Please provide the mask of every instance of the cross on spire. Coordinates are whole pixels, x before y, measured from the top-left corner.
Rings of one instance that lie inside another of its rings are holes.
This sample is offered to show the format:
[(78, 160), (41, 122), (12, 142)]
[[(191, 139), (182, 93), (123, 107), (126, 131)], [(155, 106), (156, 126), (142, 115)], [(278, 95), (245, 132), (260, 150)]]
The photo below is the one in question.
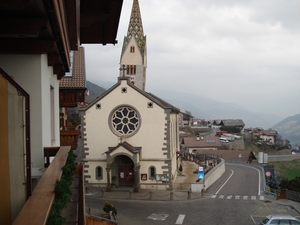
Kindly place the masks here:
[(126, 69), (124, 63), (121, 68), (118, 69), (121, 71), (123, 71), (123, 77), (125, 77), (125, 71), (127, 71), (127, 67)]

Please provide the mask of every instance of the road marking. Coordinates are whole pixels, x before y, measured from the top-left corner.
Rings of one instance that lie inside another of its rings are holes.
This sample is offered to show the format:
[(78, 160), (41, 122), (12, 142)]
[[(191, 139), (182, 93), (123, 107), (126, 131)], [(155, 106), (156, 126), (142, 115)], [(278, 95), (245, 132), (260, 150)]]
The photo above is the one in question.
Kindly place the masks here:
[(260, 200), (264, 201), (263, 200), (265, 199), (264, 196), (260, 196)]
[(212, 195), (211, 198), (216, 198), (217, 195)]
[(240, 199), (240, 197), (238, 194), (236, 197), (235, 195), (235, 199), (238, 199), (236, 200)]
[[(261, 177), (261, 171), (259, 169), (251, 167), (252, 166), (242, 165), (238, 165), (240, 166), (249, 167), (247, 168), (255, 169), (258, 173), (259, 174), (258, 179), (258, 194), (260, 197), (261, 192), (260, 194), (261, 190), (261, 179), (262, 175)], [(223, 187), (222, 185), (221, 189)], [(227, 180), (226, 181), (227, 183)]]
[(232, 171), (231, 169), (231, 174), (223, 184), (215, 194), (219, 194), (218, 193), (224, 186), (229, 180), (232, 176), (234, 173), (233, 169)]
[(251, 200), (256, 200), (256, 196), (251, 196)]
[(184, 214), (179, 214), (178, 218), (177, 219), (175, 224), (178, 225), (183, 224), (183, 223), (185, 216)]
[(228, 195), (226, 199), (232, 199), (232, 195), (229, 195), (229, 197)]
[(164, 221), (168, 216), (170, 214), (160, 214), (152, 213), (151, 215), (147, 217), (147, 219), (158, 220)]
[(224, 198), (224, 195), (220, 195), (219, 198), (222, 199)]
[(243, 196), (243, 200), (247, 200), (248, 198), (248, 196)]

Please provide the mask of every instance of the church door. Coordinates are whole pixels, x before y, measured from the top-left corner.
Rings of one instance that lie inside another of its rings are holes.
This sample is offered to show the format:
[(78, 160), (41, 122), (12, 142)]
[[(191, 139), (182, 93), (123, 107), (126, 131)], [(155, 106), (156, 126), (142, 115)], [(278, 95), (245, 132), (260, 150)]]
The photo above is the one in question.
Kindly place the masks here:
[(130, 158), (126, 156), (121, 156), (118, 161), (119, 182), (119, 185), (122, 186), (128, 186), (132, 187), (134, 184), (134, 164)]

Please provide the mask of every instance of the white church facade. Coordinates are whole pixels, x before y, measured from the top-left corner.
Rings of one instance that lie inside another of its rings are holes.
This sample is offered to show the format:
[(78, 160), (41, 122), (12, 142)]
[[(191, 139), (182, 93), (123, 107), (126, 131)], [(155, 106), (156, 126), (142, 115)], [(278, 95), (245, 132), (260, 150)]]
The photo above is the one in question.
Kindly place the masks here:
[(111, 185), (133, 187), (137, 189), (162, 189), (173, 188), (174, 181), (177, 175), (177, 153), (179, 150), (179, 137), (178, 116), (179, 110), (153, 95), (145, 92), (132, 85), (127, 77), (120, 77), (118, 83), (97, 99), (85, 109), (83, 111), (84, 124), (85, 174), (86, 183), (94, 185), (105, 186), (109, 189)]
[(179, 143), (179, 128), (178, 117), (180, 110), (154, 95), (150, 93), (145, 92), (146, 70), (147, 65), (146, 48), (146, 37), (144, 36), (138, 0), (134, 0), (127, 35), (124, 39), (120, 62), (122, 66), (120, 70), (120, 75), (116, 84), (95, 100), (87, 107), (81, 110), (83, 128), (84, 148), (85, 181), (87, 185), (95, 185), (105, 187), (109, 190), (113, 186), (133, 187), (136, 192), (139, 189), (172, 189), (177, 175), (178, 166), (177, 157), (180, 148)]

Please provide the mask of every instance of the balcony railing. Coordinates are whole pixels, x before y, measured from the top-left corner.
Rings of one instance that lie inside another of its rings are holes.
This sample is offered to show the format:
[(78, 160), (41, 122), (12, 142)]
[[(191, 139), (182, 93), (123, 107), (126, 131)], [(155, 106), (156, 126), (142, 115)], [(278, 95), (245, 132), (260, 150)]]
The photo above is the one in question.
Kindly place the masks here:
[(60, 130), (60, 145), (63, 146), (71, 146), (72, 151), (73, 150), (77, 148), (78, 138), (80, 137), (81, 133), (80, 131), (73, 129), (69, 129), (67, 130)]
[(38, 225), (43, 225), (47, 223), (47, 219), (55, 196), (54, 192), (55, 186), (56, 181), (61, 179), (62, 173), (62, 168), (65, 164), (68, 156), (68, 152), (70, 151), (70, 146), (63, 146), (65, 147), (60, 147), (55, 157), (47, 169), (37, 185), (33, 191), (32, 194), (26, 202), (21, 211), (18, 215), (13, 224), (14, 225), (21, 225), (25, 224)]
[[(53, 160), (47, 169), (32, 193), (31, 197), (27, 200), (21, 211), (15, 220), (13, 225), (21, 225), (25, 224), (36, 225), (46, 225), (49, 215), (55, 196), (55, 185), (57, 180), (60, 180), (63, 172), (62, 168), (66, 163), (70, 149), (70, 146), (65, 146), (61, 147), (48, 147), (44, 149), (44, 152), (49, 154), (44, 156), (46, 158), (57, 152)], [(74, 201), (70, 201), (67, 207), (63, 210), (65, 212), (62, 216), (68, 215), (72, 215), (71, 219), (67, 216), (68, 222), (73, 220), (74, 224), (82, 225), (86, 224), (85, 217), (85, 195), (84, 191), (83, 168), (83, 164), (76, 164), (76, 172), (73, 177), (72, 192), (73, 193), (72, 200), (77, 199)]]

